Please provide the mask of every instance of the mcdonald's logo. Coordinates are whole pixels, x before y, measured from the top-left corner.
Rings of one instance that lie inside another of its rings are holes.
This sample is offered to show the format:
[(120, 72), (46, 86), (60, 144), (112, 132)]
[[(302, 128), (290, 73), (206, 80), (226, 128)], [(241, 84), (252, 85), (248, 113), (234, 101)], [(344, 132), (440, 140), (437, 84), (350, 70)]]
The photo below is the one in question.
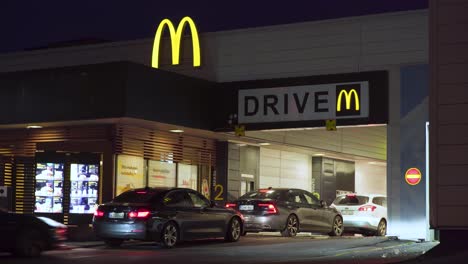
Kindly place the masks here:
[[(336, 116), (343, 116), (360, 115), (360, 84), (351, 84), (349, 85), (337, 85), (336, 90), (336, 96), (337, 94), (336, 103)], [(354, 104), (354, 107), (351, 105)], [(343, 105), (344, 102), (344, 107)]]
[(200, 46), (197, 28), (193, 20), (189, 17), (184, 17), (179, 23), (176, 30), (173, 24), (169, 19), (165, 19), (161, 21), (156, 31), (153, 45), (152, 58), (152, 68), (159, 68), (159, 57), (161, 42), (162, 35), (163, 31), (166, 26), (169, 30), (171, 42), (172, 56), (172, 65), (178, 65), (180, 61), (180, 50), (182, 38), (182, 35), (186, 25), (190, 25), (189, 26), (191, 33), (193, 52), (193, 66), (198, 67), (201, 65)]

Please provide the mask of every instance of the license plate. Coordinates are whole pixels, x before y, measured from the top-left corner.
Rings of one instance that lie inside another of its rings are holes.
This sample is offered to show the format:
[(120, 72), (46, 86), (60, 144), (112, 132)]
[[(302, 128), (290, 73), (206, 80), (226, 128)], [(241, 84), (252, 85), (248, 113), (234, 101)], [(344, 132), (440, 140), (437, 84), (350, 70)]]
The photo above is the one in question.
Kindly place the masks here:
[(109, 218), (119, 219), (123, 219), (124, 217), (124, 213), (122, 212), (110, 212), (109, 214)]
[(340, 212), (343, 214), (341, 215), (352, 215), (355, 213), (353, 211), (349, 210), (344, 210)]
[(240, 205), (239, 208), (239, 210), (249, 211), (250, 210), (254, 210), (254, 206), (252, 205)]

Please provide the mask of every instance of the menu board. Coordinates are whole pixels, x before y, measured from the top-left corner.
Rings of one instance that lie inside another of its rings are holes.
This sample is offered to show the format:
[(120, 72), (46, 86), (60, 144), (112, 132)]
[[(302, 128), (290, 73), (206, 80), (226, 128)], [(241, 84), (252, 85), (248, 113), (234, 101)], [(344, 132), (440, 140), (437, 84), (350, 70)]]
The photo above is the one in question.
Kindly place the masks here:
[(144, 158), (126, 155), (118, 155), (117, 160), (117, 187), (116, 194), (118, 195), (126, 191), (137, 188), (141, 188), (145, 186)]
[(70, 167), (70, 181), (71, 185), (70, 194), (70, 213), (83, 214), (93, 214), (95, 211), (98, 204), (97, 200), (98, 198), (99, 184), (99, 164), (76, 164), (72, 163)]
[(37, 163), (36, 166), (35, 189), (35, 208), (34, 212), (39, 213), (62, 213), (63, 211), (62, 200), (63, 202), (63, 195), (62, 191), (63, 185), (63, 180), (64, 164), (58, 163)]

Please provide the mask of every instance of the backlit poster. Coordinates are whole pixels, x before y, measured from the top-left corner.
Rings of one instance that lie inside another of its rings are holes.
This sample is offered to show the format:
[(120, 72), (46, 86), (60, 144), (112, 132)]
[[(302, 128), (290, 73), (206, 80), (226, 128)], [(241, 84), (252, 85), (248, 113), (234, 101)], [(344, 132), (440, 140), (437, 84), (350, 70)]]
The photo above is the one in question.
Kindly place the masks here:
[(171, 163), (158, 161), (148, 160), (148, 187), (176, 187), (176, 163)]
[(178, 182), (177, 187), (184, 188), (188, 188), (192, 189), (197, 190), (197, 180), (198, 182), (197, 174), (198, 176), (197, 170), (197, 166), (195, 165), (190, 165), (178, 163)]
[(136, 188), (141, 188), (145, 186), (144, 164), (144, 160), (142, 157), (138, 157), (126, 155), (117, 155), (117, 185), (116, 194), (118, 195), (128, 190)]
[(70, 167), (70, 181), (71, 185), (70, 196), (70, 213), (87, 214), (93, 214), (96, 209), (98, 202), (97, 203), (99, 187), (99, 164), (78, 164), (72, 163)]
[(63, 180), (64, 164), (54, 163), (36, 163), (35, 190), (35, 207), (34, 212), (39, 213), (63, 213), (63, 205), (62, 207), (63, 197), (62, 189), (63, 187)]

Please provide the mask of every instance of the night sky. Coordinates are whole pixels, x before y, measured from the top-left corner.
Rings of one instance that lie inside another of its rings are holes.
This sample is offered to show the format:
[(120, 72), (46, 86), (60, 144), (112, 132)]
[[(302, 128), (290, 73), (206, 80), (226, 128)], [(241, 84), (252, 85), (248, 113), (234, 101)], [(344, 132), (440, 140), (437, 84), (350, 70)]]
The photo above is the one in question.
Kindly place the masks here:
[(196, 22), (200, 32), (207, 32), (299, 22), (390, 12), (421, 9), (428, 8), (428, 0), (330, 0), (272, 1), (258, 0), (216, 1), (132, 0), (2, 0), (0, 4), (0, 26), (1, 30), (0, 53), (10, 52), (49, 46), (54, 43), (78, 40), (92, 40), (113, 41), (128, 40), (153, 37), (155, 29), (160, 21), (166, 17), (177, 21), (184, 16), (191, 16)]

